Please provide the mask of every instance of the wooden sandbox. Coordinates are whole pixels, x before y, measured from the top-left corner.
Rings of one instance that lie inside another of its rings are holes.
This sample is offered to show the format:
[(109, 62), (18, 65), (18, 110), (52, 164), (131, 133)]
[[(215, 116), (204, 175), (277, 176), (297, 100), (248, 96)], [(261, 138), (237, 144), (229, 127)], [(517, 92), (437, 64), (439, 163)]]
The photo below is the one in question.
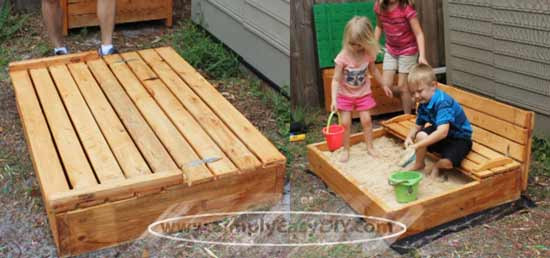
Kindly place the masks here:
[[(488, 208), (519, 199), (521, 192), (526, 189), (530, 160), (531, 138), (534, 125), (534, 114), (514, 107), (448, 86), (440, 84), (438, 87), (454, 97), (463, 107), (473, 127), (473, 146), (471, 151), (456, 170), (450, 172), (453, 177), (460, 177), (459, 183), (442, 192), (432, 195), (419, 193), (419, 199), (410, 203), (402, 204), (387, 201), (388, 196), (382, 196), (371, 188), (367, 187), (374, 176), (368, 177), (369, 171), (346, 171), (325, 153), (329, 150), (325, 142), (308, 145), (309, 168), (359, 213), (369, 216), (378, 216), (400, 221), (407, 225), (408, 229), (400, 238), (412, 235), (445, 223)], [(382, 137), (397, 139), (402, 143), (415, 121), (415, 115), (402, 115), (383, 122), (383, 127), (373, 131), (375, 141)], [(361, 133), (351, 136), (352, 147), (363, 142), (363, 137)], [(386, 176), (385, 179), (376, 184), (388, 184)], [(436, 154), (429, 154), (430, 159), (437, 159)], [(393, 172), (388, 170), (387, 176)]]
[[(285, 169), (285, 157), (236, 109), (210, 84), (170, 47), (164, 47), (101, 57), (94, 52), (89, 52), (11, 63), (9, 67), (19, 112), (36, 175), (38, 179), (55, 243), (61, 256), (72, 255), (110, 246), (135, 239), (142, 235), (148, 226), (169, 209), (179, 208), (178, 216), (203, 213), (237, 211), (275, 202), (281, 198)], [(200, 160), (214, 160), (207, 164)]]

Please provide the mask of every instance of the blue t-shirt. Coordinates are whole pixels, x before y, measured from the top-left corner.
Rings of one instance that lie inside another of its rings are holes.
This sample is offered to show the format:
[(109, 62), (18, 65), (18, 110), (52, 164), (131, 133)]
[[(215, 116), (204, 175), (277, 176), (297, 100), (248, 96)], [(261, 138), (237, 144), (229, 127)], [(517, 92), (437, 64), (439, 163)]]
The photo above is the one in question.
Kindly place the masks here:
[(449, 95), (439, 89), (436, 89), (433, 95), (428, 103), (420, 104), (417, 111), (416, 125), (424, 126), (428, 122), (436, 127), (445, 124), (450, 124), (448, 135), (449, 137), (467, 139), (471, 139), (472, 132), (472, 128), (461, 106)]

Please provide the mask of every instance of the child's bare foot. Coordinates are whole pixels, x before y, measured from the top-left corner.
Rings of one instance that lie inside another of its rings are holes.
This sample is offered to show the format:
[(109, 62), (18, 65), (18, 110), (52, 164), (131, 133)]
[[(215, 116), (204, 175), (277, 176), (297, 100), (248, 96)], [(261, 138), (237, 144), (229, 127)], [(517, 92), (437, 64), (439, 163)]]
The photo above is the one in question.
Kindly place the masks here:
[(340, 158), (340, 162), (346, 163), (349, 159), (349, 152), (348, 150), (344, 150), (344, 152), (343, 150)]
[(437, 179), (439, 176), (439, 170), (434, 164), (434, 166), (431, 171), (429, 175), (432, 179)]
[(416, 162), (415, 162), (414, 166), (409, 170), (416, 171), (421, 171), (425, 173), (423, 170), (425, 167), (425, 163), (420, 163), (420, 164)]

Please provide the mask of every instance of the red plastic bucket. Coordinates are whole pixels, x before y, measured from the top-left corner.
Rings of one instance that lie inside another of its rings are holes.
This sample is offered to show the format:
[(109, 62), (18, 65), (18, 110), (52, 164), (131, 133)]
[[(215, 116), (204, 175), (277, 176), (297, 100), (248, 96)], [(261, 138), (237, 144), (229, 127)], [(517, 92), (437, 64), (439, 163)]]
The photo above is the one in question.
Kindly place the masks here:
[(328, 121), (327, 122), (327, 127), (322, 128), (322, 132), (325, 137), (328, 147), (330, 151), (334, 151), (341, 147), (343, 142), (343, 138), (345, 129), (343, 126), (338, 124), (334, 125), (330, 125), (331, 120), (334, 114), (334, 112), (332, 112), (329, 117)]

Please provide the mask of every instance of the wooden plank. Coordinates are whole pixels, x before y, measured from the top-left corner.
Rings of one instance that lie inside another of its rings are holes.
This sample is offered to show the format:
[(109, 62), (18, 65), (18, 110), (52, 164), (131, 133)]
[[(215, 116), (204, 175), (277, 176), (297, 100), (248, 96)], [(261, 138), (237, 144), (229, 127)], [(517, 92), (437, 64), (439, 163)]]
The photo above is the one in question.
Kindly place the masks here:
[(141, 175), (150, 174), (152, 173), (150, 169), (145, 161), (118, 117), (85, 64), (83, 63), (77, 63), (73, 64), (69, 64), (68, 67), (78, 86), (103, 134), (123, 171), (126, 177), (130, 178)]
[(123, 181), (115, 182), (110, 182), (91, 187), (73, 190), (69, 192), (59, 193), (52, 195), (51, 208), (57, 213), (73, 210), (81, 204), (83, 203), (96, 202), (105, 202), (109, 201), (120, 200), (120, 196), (130, 198), (139, 193), (170, 186), (183, 184), (180, 170), (176, 170), (163, 173), (148, 174), (134, 177)]
[(521, 188), (523, 192), (527, 189), (528, 179), (528, 174), (530, 170), (532, 145), (532, 140), (533, 132), (535, 125), (535, 114), (532, 112), (529, 113), (529, 117), (528, 119), (529, 123), (527, 127), (529, 129), (528, 134), (528, 139), (526, 147), (525, 160), (525, 161), (522, 165), (523, 169), (522, 170), (522, 175), (521, 182), (522, 180)]
[(77, 53), (58, 56), (49, 57), (37, 59), (28, 60), (13, 62), (9, 64), (9, 70), (14, 71), (30, 69), (43, 68), (54, 65), (74, 63), (83, 62), (91, 60), (94, 60), (99, 58), (97, 51), (89, 51)]
[(397, 116), (390, 119), (382, 122), (382, 125), (385, 125), (398, 122), (414, 119), (416, 118), (416, 116), (411, 114), (403, 114), (398, 116)]
[(472, 150), (477, 153), (487, 158), (488, 159), (494, 159), (502, 156), (503, 155), (483, 145), (476, 142), (473, 142), (472, 145)]
[(201, 98), (225, 123), (245, 144), (262, 162), (264, 166), (273, 163), (278, 163), (285, 162), (286, 159), (264, 135), (255, 127), (232, 105), (205, 79), (190, 65), (182, 58), (170, 47), (156, 48), (156, 50), (159, 54), (172, 68)]
[(78, 137), (71, 124), (71, 122), (67, 114), (50, 76), (47, 69), (43, 68), (29, 70), (41, 103), (57, 148), (72, 188), (76, 189), (97, 184), (97, 181), (80, 144)]
[(86, 103), (80, 93), (69, 71), (65, 65), (57, 65), (55, 66), (50, 66), (49, 70), (54, 80), (62, 100), (69, 115), (83, 147), (98, 179), (100, 183), (123, 179), (125, 178), (115, 158), (92, 115)]
[(504, 156), (509, 156), (517, 160), (521, 161), (525, 161), (525, 147), (519, 144), (481, 128), (474, 125), (472, 125), (473, 133), (472, 137), (473, 141), (477, 142), (496, 151), (500, 153)]
[(210, 180), (213, 176), (205, 165), (201, 164), (194, 166), (188, 166), (190, 162), (200, 160), (197, 155), (180, 133), (149, 94), (124, 61), (119, 55), (111, 55), (103, 57), (127, 93), (150, 126), (159, 138), (179, 167), (182, 168), (185, 174), (187, 183), (197, 182), (201, 182), (205, 180)]
[(479, 165), (475, 170), (477, 173), (477, 171), (481, 171), (498, 167), (512, 163), (514, 161), (510, 158), (506, 157), (498, 157), (500, 158), (490, 160), (484, 163), (480, 164)]
[(472, 124), (496, 134), (511, 140), (524, 146), (527, 142), (528, 138), (527, 139), (528, 130), (524, 128), (503, 120), (494, 117), (470, 108), (463, 106), (463, 109), (467, 117)]
[(507, 171), (514, 170), (520, 167), (521, 166), (520, 163), (516, 162), (517, 161), (513, 161), (509, 163), (502, 166), (497, 167), (489, 169), (495, 174), (502, 173)]
[[(171, 120), (185, 138), (202, 159), (213, 157), (218, 157), (222, 160), (206, 164), (216, 176), (226, 176), (237, 172), (237, 168), (233, 164), (195, 120), (170, 91), (167, 87), (147, 65), (136, 52), (122, 54), (122, 57), (127, 60), (130, 67), (157, 103), (171, 119)], [(161, 69), (171, 69), (168, 67), (158, 67)]]
[[(147, 230), (147, 226), (157, 220), (179, 216), (206, 213), (242, 211), (254, 208), (259, 205), (271, 204), (280, 200), (281, 192), (274, 192), (274, 187), (283, 174), (278, 172), (282, 165), (264, 168), (256, 173), (249, 173), (233, 177), (226, 177), (203, 184), (198, 184), (191, 186), (183, 185), (175, 186), (159, 194), (145, 196), (112, 203), (106, 203), (98, 206), (57, 214), (56, 219), (60, 229), (60, 255), (76, 255), (84, 252), (114, 245), (140, 237)], [(195, 220), (202, 223), (210, 222), (210, 220)]]
[(454, 87), (442, 84), (438, 84), (438, 88), (442, 89), (449, 94), (463, 106), (465, 106), (487, 114), (491, 116), (514, 124), (523, 128), (528, 128), (529, 122), (529, 112), (483, 97), (476, 95), (476, 94), (467, 92)]
[(393, 132), (397, 134), (400, 138), (405, 139), (409, 132), (409, 129), (408, 129), (400, 124), (398, 123), (388, 123), (390, 124), (386, 124), (386, 127), (393, 131)]
[(166, 172), (171, 171), (179, 169), (178, 168), (166, 150), (141, 115), (131, 100), (126, 94), (117, 80), (106, 65), (103, 60), (95, 60), (87, 63), (91, 71), (114, 109), (151, 169), (156, 173)]
[(69, 189), (61, 163), (58, 156), (46, 121), (34, 90), (31, 79), (26, 71), (18, 71), (14, 72), (10, 72), (10, 74), (16, 97), (18, 110), (24, 130), (28, 148), (31, 155), (34, 168), (41, 188), (45, 206), (49, 206), (50, 196), (56, 193), (69, 191)]
[(472, 150), (471, 150), (466, 157), (468, 159), (477, 164), (480, 164), (484, 163), (488, 161), (488, 159), (483, 156)]
[(480, 181), (469, 184), (458, 191), (448, 193), (426, 201), (422, 200), (412, 203), (403, 208), (391, 212), (388, 216), (393, 219), (399, 220), (413, 209), (424, 211), (421, 217), (408, 226), (407, 232), (399, 238), (402, 238), (419, 233), (436, 226), (483, 210), (488, 208), (519, 199), (520, 195), (519, 178), (519, 174), (514, 171), (492, 176)]
[(263, 164), (253, 155), (242, 142), (223, 122), (189, 87), (160, 57), (154, 50), (140, 51), (140, 55), (151, 65), (159, 77), (198, 122), (202, 127), (241, 171), (252, 171)]

